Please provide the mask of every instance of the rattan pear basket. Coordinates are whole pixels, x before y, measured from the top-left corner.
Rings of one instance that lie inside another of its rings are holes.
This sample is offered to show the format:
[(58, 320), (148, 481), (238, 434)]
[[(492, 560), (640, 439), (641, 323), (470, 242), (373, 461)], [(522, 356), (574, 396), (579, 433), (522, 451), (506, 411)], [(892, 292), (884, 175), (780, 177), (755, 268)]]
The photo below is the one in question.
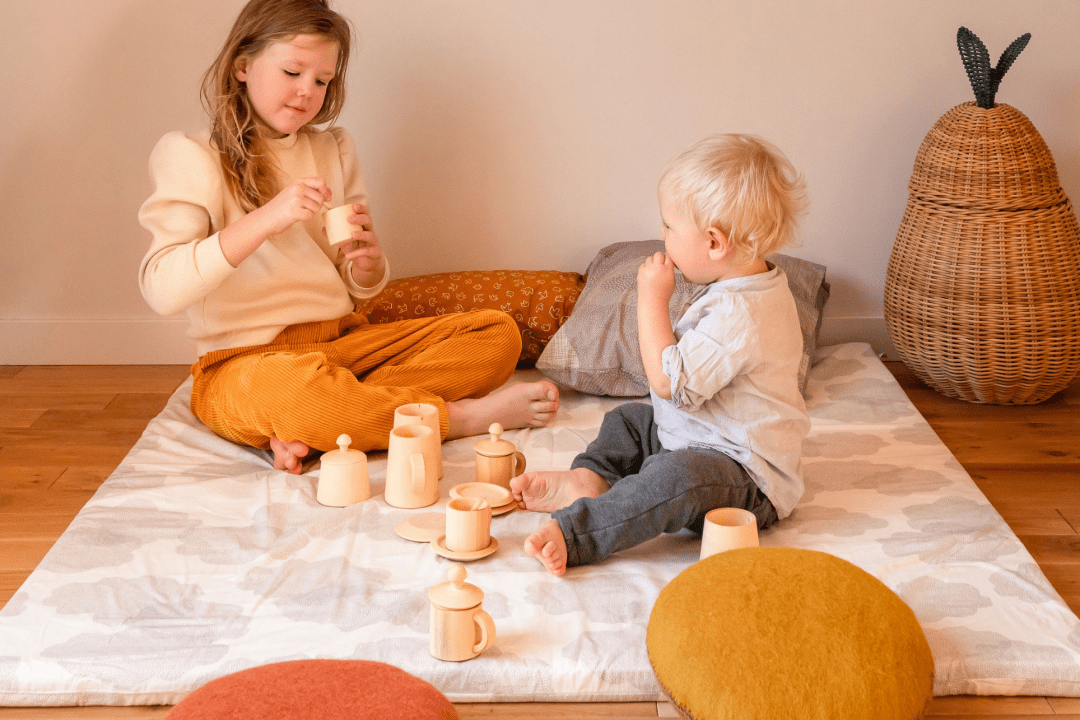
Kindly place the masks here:
[(909, 186), (909, 201), (894, 244), (886, 274), (884, 305), (886, 323), (903, 361), (921, 380), (945, 395), (973, 402), (1026, 405), (1044, 401), (1065, 387), (1080, 371), (1080, 230), (1073, 207), (1063, 191), (1051, 153), (1028, 118), (1011, 106), (992, 102), (997, 83), (1030, 36), (1021, 37), (988, 75), (993, 90), (988, 97), (970, 66), (964, 42), (977, 39), (962, 27), (958, 39), (979, 102), (955, 106), (934, 125), (919, 148)]

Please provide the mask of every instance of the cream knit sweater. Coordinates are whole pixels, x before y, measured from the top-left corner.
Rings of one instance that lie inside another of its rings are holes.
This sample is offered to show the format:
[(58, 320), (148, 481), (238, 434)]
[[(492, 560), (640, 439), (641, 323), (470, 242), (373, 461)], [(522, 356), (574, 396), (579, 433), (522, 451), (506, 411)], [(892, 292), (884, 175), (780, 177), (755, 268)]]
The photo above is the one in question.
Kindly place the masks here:
[[(269, 343), (285, 327), (298, 323), (336, 319), (353, 311), (356, 301), (375, 296), (385, 285), (389, 275), (389, 264), (379, 285), (361, 289), (351, 278), (351, 262), (330, 246), (323, 234), (321, 216), (294, 225), (286, 232), (271, 237), (235, 269), (226, 261), (218, 241), (218, 233), (245, 214), (226, 188), (217, 151), (209, 146), (208, 134), (193, 139), (178, 131), (163, 136), (151, 153), (150, 168), (154, 191), (139, 211), (139, 221), (152, 235), (152, 244), (140, 266), (140, 286), (144, 297), (155, 313), (170, 315), (186, 311), (190, 324), (188, 334), (196, 340), (199, 357), (211, 351)], [(279, 166), (287, 178), (321, 176), (332, 191), (332, 204), (367, 203), (366, 189), (353, 141), (345, 129), (335, 128), (320, 132), (295, 134), (271, 142)]]

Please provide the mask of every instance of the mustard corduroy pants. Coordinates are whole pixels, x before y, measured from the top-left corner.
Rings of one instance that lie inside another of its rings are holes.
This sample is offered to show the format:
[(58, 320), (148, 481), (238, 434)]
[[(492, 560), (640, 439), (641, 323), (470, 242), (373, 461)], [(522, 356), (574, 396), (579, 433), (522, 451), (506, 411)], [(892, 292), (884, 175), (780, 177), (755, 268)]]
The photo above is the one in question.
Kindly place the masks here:
[(364, 451), (386, 449), (396, 407), (409, 403), (431, 403), (438, 408), (443, 439), (449, 426), (445, 402), (483, 396), (502, 385), (514, 371), (521, 349), (520, 333), (511, 317), (499, 311), (480, 310), (383, 324), (370, 325), (364, 315), (354, 314), (335, 320), (299, 324), (286, 328), (268, 345), (208, 352), (193, 367), (192, 412), (214, 432), (231, 441), (266, 449), (272, 436), (284, 441), (298, 440), (315, 449), (325, 451), (337, 448), (336, 439), (343, 432), (352, 438), (352, 448)]

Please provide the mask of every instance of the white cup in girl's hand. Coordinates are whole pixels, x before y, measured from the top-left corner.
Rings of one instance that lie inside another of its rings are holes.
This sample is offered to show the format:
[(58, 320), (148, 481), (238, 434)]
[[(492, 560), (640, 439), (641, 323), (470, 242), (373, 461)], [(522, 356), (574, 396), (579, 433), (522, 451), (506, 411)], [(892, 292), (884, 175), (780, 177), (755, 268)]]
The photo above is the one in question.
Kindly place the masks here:
[(353, 210), (354, 205), (350, 203), (327, 210), (323, 214), (324, 223), (328, 240), (331, 246), (336, 247), (352, 240), (352, 232), (360, 227), (350, 223), (349, 218), (356, 214)]
[(707, 513), (704, 521), (700, 559), (728, 550), (740, 548), (758, 546), (757, 517), (752, 513), (744, 509), (736, 508), (716, 508)]

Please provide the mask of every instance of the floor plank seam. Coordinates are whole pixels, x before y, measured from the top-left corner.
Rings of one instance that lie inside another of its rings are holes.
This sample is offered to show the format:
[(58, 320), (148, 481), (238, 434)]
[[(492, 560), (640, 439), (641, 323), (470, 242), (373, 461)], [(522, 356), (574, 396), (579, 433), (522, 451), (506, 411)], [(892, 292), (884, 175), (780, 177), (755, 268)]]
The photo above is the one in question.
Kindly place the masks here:
[(1074, 534), (1080, 534), (1080, 530), (1070, 521), (1068, 517), (1064, 515), (1060, 509), (1055, 508), (1054, 510), (1065, 522), (1073, 531)]

